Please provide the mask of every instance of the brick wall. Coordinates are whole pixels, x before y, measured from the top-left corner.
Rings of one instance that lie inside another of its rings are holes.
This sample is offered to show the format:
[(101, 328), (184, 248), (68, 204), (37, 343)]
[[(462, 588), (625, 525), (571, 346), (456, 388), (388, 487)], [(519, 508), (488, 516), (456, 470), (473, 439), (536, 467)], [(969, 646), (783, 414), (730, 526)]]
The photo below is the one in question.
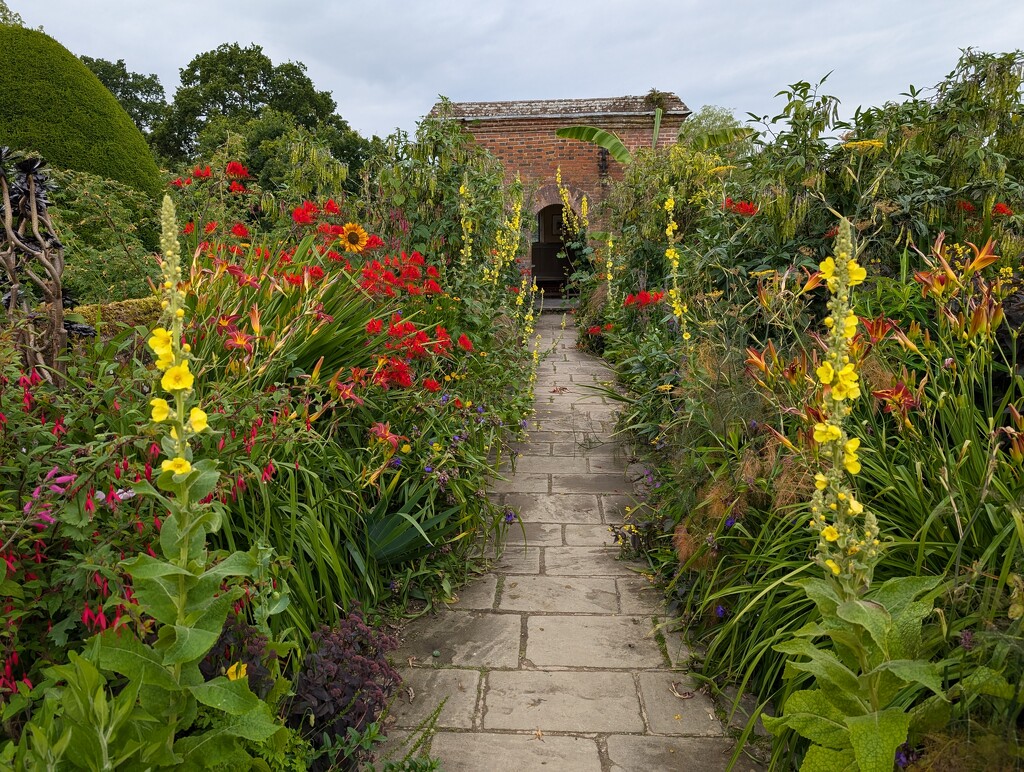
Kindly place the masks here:
[[(607, 178), (601, 174), (601, 150), (590, 143), (559, 138), (555, 133), (558, 129), (573, 124), (572, 120), (529, 117), (509, 117), (465, 122), (466, 129), (504, 164), (509, 181), (519, 174), (526, 190), (532, 199), (525, 208), (535, 213), (545, 206), (558, 201), (557, 191), (553, 190), (557, 168), (561, 168), (563, 184), (570, 190), (577, 203), (584, 193), (594, 203), (600, 202), (604, 196), (603, 180), (608, 178), (619, 179), (622, 175), (621, 165), (607, 157)], [(631, 151), (650, 146), (653, 130), (653, 116), (588, 116), (577, 122), (615, 132)], [(662, 121), (658, 145), (667, 146), (674, 142), (684, 116), (667, 114)]]

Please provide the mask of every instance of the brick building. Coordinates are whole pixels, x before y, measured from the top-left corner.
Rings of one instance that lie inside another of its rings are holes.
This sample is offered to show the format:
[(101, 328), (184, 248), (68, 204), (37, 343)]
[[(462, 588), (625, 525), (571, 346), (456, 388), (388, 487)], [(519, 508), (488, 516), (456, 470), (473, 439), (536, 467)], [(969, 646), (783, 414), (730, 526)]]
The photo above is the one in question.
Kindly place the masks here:
[(653, 92), (646, 96), (626, 96), (613, 98), (451, 103), (451, 113), (479, 143), (501, 160), (510, 181), (518, 173), (524, 185), (524, 222), (532, 215), (533, 229), (531, 259), (534, 275), (547, 291), (558, 291), (569, 271), (566, 262), (555, 257), (563, 248), (561, 236), (562, 206), (555, 181), (556, 169), (561, 168), (563, 186), (569, 190), (571, 203), (577, 211), (584, 194), (594, 206), (603, 200), (608, 180), (622, 177), (622, 168), (606, 151), (589, 143), (559, 138), (555, 133), (558, 129), (573, 125), (587, 125), (614, 132), (631, 151), (651, 145), (656, 107), (661, 106), (663, 113), (658, 140), (659, 147), (672, 144), (690, 111), (675, 93)]

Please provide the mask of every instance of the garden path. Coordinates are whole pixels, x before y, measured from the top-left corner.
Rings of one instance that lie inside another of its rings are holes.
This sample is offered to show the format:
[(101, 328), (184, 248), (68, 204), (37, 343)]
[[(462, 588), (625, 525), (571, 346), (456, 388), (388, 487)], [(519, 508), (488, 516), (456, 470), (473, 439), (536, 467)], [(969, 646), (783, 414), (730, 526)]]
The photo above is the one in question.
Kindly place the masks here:
[(512, 477), (493, 486), (492, 497), (520, 512), (524, 527), (511, 526), (505, 551), (490, 574), (465, 587), (450, 608), (411, 623), (395, 659), (401, 666), (405, 690), (392, 705), (394, 743), (418, 727), (445, 698), (429, 748), (447, 772), (484, 772), (546, 770), (569, 772), (684, 770), (699, 772), (725, 769), (733, 747), (707, 696), (699, 693), (685, 672), (689, 653), (678, 635), (656, 635), (660, 596), (638, 572), (641, 566), (618, 561), (608, 525), (619, 523), (630, 500), (623, 449), (610, 439), (615, 407), (586, 386), (611, 380), (613, 374), (601, 361), (574, 349), (575, 331), (560, 315), (544, 314), (538, 324), (543, 349), (551, 352), (541, 361), (536, 389), (536, 411)]

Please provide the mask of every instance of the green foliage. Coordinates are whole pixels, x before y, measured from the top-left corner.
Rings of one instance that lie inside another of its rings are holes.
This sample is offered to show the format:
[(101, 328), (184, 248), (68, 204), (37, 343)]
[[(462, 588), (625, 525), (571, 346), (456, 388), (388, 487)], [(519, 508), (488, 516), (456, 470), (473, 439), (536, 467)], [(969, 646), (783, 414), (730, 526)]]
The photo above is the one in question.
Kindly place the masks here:
[(589, 126), (571, 126), (556, 130), (556, 136), (563, 138), (577, 140), (594, 144), (608, 151), (613, 159), (624, 166), (629, 165), (632, 161), (632, 155), (616, 134), (612, 132)]
[(143, 75), (128, 70), (123, 59), (119, 59), (116, 63), (100, 58), (81, 56), (81, 60), (97, 77), (104, 86), (112, 93), (140, 130), (145, 133), (150, 131), (154, 125), (162, 119), (167, 110), (164, 90), (155, 74)]
[(41, 32), (2, 24), (0, 33), (0, 145), (40, 153), (55, 166), (87, 172), (103, 178), (116, 180), (154, 196), (160, 189), (158, 170), (143, 137), (123, 108), (81, 61), (54, 40)]

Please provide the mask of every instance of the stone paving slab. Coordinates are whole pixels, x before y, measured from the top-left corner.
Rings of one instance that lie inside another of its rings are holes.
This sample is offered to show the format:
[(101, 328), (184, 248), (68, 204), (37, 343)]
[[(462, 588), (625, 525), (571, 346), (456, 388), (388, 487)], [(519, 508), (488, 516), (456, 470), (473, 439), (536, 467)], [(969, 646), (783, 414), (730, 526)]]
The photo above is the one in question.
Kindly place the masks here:
[(627, 508), (631, 510), (636, 507), (636, 503), (632, 497), (627, 495), (603, 495), (599, 497), (604, 522), (610, 524), (622, 524), (625, 520), (627, 514)]
[(564, 667), (577, 667), (623, 669), (659, 668), (665, 665), (664, 658), (654, 637), (650, 618), (631, 616), (575, 616), (533, 616), (528, 619), (526, 659), (537, 668)]
[(514, 524), (509, 527), (505, 547), (506, 551), (514, 549), (521, 549), (526, 545), (545, 547), (550, 546), (561, 546), (563, 542), (563, 526), (559, 523), (525, 522), (519, 524)]
[(644, 728), (632, 675), (628, 673), (599, 671), (493, 671), (487, 675), (482, 728), (579, 732), (641, 732)]
[(619, 548), (586, 546), (582, 547), (570, 547), (553, 547), (545, 549), (545, 573), (549, 575), (562, 576), (603, 576), (608, 575), (631, 576), (636, 574), (629, 563), (617, 559), (619, 552)]
[(549, 770), (553, 772), (600, 772), (601, 764), (595, 740), (588, 738), (545, 735), (539, 738), (532, 734), (465, 733), (441, 732), (434, 737), (431, 749), (433, 755), (444, 760), (444, 772), (532, 772), (536, 770)]
[(510, 493), (504, 497), (504, 505), (515, 508), (524, 522), (573, 523), (585, 523), (598, 524), (602, 522), (602, 512), (598, 496), (587, 494), (565, 494), (541, 496), (530, 494)]
[(457, 592), (457, 601), (451, 604), (451, 608), (459, 610), (470, 610), (489, 609), (493, 608), (496, 596), (498, 577), (493, 573), (475, 580)]
[(521, 541), (519, 544), (507, 545), (502, 555), (494, 564), (493, 569), (499, 572), (510, 574), (540, 574), (540, 548), (536, 546), (523, 545)]
[[(399, 648), (394, 655), (395, 662), (404, 662), (410, 657), (415, 657), (419, 663), (475, 667), (512, 668), (517, 667), (522, 619), (514, 614), (494, 614), (476, 611), (445, 611), (419, 620), (415, 638)], [(432, 656), (435, 650), (439, 656)]]
[(531, 456), (521, 455), (516, 462), (516, 474), (529, 473), (550, 474), (556, 472), (560, 474), (586, 474), (589, 470), (588, 461), (585, 457), (559, 456)]
[[(477, 701), (480, 672), (475, 670), (424, 668), (399, 668), (402, 679), (402, 686), (391, 706), (389, 713), (398, 727), (415, 729), (420, 726), (444, 700), (444, 706), (438, 716), (436, 727), (472, 729)], [(411, 701), (408, 689), (412, 690)]]
[(619, 594), (622, 613), (629, 614), (657, 614), (663, 611), (664, 603), (662, 593), (643, 577), (623, 578), (615, 579)]
[(614, 538), (608, 526), (603, 524), (570, 524), (565, 526), (565, 544), (571, 546), (610, 546)]
[[(694, 736), (722, 736), (724, 731), (721, 723), (715, 714), (714, 704), (709, 697), (697, 691), (697, 684), (689, 677), (677, 672), (661, 671), (657, 672), (643, 672), (639, 674), (640, 689), (651, 732), (658, 734)], [(688, 699), (681, 699), (672, 693), (673, 683), (680, 694), (691, 692), (693, 696)]]
[[(672, 737), (657, 737), (630, 735), (612, 735), (607, 738), (608, 755), (611, 761), (610, 771), (619, 772), (726, 772), (733, 747), (731, 742), (725, 739), (716, 740)], [(740, 763), (733, 772), (745, 772), (748, 768)]]
[(532, 576), (507, 576), (498, 608), (502, 610), (548, 613), (618, 613), (618, 600), (614, 579), (610, 577)]
[(544, 494), (548, 493), (550, 485), (549, 474), (534, 474), (524, 473), (518, 474), (508, 480), (497, 480), (491, 486), (492, 492), (503, 493), (537, 493)]
[(621, 473), (615, 474), (562, 474), (553, 471), (551, 493), (585, 493), (624, 494), (628, 489), (628, 484)]

